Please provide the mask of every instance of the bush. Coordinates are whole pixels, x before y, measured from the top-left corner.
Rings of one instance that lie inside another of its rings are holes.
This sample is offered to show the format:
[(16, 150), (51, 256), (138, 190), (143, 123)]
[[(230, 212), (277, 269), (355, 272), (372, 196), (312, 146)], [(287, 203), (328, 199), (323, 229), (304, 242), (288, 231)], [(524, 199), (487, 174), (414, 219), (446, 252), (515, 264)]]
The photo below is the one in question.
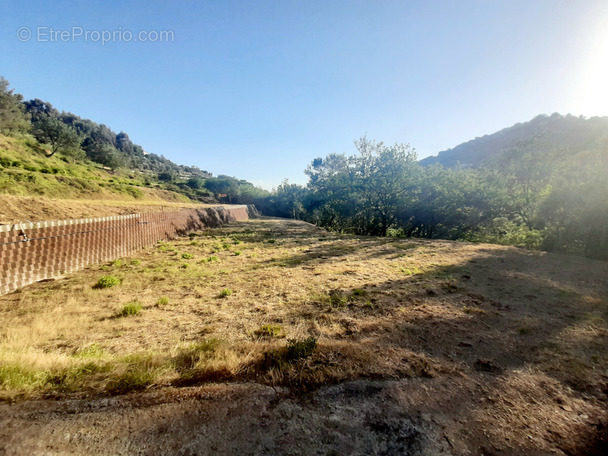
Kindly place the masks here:
[(100, 278), (96, 284), (95, 283), (94, 288), (98, 289), (109, 288), (120, 284), (121, 280), (117, 277), (112, 275), (108, 275)]

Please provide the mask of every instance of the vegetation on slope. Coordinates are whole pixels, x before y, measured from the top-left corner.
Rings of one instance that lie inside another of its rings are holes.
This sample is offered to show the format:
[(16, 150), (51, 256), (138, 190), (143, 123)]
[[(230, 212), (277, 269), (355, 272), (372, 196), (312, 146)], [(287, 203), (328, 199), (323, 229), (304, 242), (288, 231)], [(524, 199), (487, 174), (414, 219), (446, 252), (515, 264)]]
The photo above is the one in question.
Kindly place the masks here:
[[(133, 198), (140, 198), (144, 195), (137, 187), (157, 188), (181, 194), (189, 199), (202, 202), (251, 203), (255, 198), (264, 197), (267, 193), (246, 181), (223, 175), (215, 177), (210, 173), (193, 166), (177, 165), (164, 157), (147, 152), (140, 146), (133, 143), (126, 132), (116, 133), (106, 126), (67, 112), (60, 112), (49, 103), (38, 99), (23, 102), (23, 97), (9, 88), (8, 81), (0, 77), (0, 130), (2, 146), (0, 150), (0, 165), (5, 175), (0, 192), (8, 189), (10, 194), (44, 195), (51, 197), (62, 197), (103, 198), (106, 194), (130, 193)], [(92, 181), (90, 187), (83, 179)]]
[(473, 139), (448, 150), (441, 152), (436, 156), (428, 157), (420, 161), (424, 165), (440, 164), (446, 167), (477, 167), (488, 164), (510, 151), (523, 149), (533, 150), (540, 154), (550, 154), (558, 150), (565, 154), (573, 155), (589, 151), (596, 152), (605, 150), (608, 138), (608, 117), (597, 117), (587, 118), (583, 116), (577, 117), (569, 114), (564, 116), (554, 112), (551, 116), (540, 115), (527, 122), (519, 123), (495, 133)]

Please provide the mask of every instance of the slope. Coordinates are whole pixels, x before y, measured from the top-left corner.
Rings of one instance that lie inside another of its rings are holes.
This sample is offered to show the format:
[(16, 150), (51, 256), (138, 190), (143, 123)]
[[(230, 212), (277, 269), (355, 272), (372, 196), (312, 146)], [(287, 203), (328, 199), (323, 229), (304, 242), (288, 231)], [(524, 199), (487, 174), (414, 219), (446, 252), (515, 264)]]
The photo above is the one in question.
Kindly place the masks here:
[(440, 164), (446, 167), (453, 167), (459, 165), (463, 167), (477, 167), (497, 159), (505, 152), (515, 149), (522, 149), (526, 151), (536, 151), (542, 153), (554, 153), (558, 150), (561, 155), (570, 155), (585, 152), (593, 152), (605, 150), (608, 144), (608, 117), (598, 117), (586, 118), (569, 115), (563, 116), (556, 113), (550, 116), (540, 115), (527, 122), (519, 123), (492, 134), (482, 136), (466, 142), (431, 157), (421, 160), (421, 164), (425, 165)]

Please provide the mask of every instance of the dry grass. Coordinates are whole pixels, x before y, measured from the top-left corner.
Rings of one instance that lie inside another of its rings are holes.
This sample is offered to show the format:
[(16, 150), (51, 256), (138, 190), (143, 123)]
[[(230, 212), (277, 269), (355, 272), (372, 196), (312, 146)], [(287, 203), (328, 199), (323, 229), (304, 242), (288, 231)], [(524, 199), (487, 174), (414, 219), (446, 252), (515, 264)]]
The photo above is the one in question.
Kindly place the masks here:
[(16, 223), (19, 220), (28, 220), (32, 222), (54, 220), (121, 215), (168, 210), (178, 210), (184, 208), (198, 208), (212, 205), (185, 202), (185, 197), (165, 190), (156, 189), (140, 188), (144, 195), (143, 199), (137, 200), (103, 199), (63, 199), (0, 194), (0, 224)]
[[(563, 406), (592, 416), (608, 392), (608, 300), (608, 264), (587, 259), (534, 252), (509, 247), (439, 241), (401, 240), (334, 235), (302, 222), (267, 219), (239, 223), (160, 244), (119, 262), (96, 266), (51, 283), (37, 284), (1, 298), (0, 377), (2, 398), (67, 393), (118, 393), (158, 385), (181, 385), (224, 380), (251, 380), (306, 389), (325, 384), (359, 378), (445, 378), (464, 383), (489, 385), (490, 396), (500, 397), (500, 408), (476, 407), (476, 416), (502, 427), (517, 426), (523, 409), (536, 421), (555, 411), (555, 430), (572, 425), (558, 418)], [(122, 283), (109, 289), (93, 289), (100, 276), (116, 275)], [(143, 308), (127, 319), (119, 316), (126, 303), (138, 301)], [(289, 346), (309, 340), (307, 356), (292, 357)], [(539, 428), (537, 439), (548, 431)]]

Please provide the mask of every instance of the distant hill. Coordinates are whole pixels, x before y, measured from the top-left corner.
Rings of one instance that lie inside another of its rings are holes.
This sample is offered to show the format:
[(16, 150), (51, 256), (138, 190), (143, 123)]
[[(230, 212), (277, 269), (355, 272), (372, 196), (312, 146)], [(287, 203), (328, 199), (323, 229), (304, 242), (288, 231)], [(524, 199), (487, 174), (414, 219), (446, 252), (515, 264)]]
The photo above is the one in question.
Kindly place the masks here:
[(550, 116), (540, 115), (527, 122), (519, 123), (492, 134), (479, 137), (442, 152), (437, 155), (423, 159), (420, 163), (424, 165), (440, 164), (446, 167), (453, 167), (459, 165), (463, 167), (476, 167), (496, 161), (505, 153), (515, 150), (536, 151), (544, 153), (553, 153), (557, 151), (566, 154), (577, 154), (581, 152), (596, 152), (608, 146), (608, 117), (596, 117), (588, 118), (554, 113)]

